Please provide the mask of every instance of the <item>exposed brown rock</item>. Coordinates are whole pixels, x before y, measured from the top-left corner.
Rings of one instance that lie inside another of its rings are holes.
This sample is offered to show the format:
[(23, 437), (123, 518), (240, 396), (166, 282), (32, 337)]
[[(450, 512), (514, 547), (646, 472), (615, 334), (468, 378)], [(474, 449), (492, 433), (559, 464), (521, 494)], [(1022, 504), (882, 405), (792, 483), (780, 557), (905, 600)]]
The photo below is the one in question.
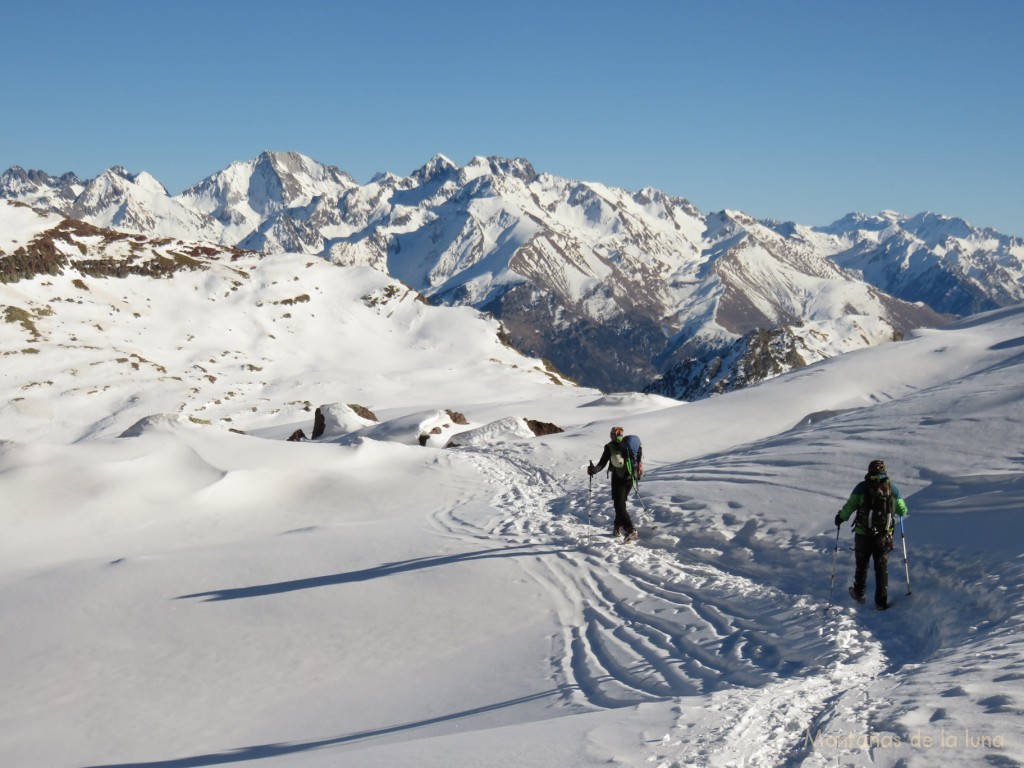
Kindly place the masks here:
[(322, 436), (325, 430), (325, 418), (319, 407), (317, 406), (314, 417), (314, 424), (312, 432), (312, 439), (317, 439)]
[(543, 422), (531, 419), (525, 419), (526, 423), (529, 429), (537, 436), (540, 436), (561, 433), (565, 430), (552, 423)]

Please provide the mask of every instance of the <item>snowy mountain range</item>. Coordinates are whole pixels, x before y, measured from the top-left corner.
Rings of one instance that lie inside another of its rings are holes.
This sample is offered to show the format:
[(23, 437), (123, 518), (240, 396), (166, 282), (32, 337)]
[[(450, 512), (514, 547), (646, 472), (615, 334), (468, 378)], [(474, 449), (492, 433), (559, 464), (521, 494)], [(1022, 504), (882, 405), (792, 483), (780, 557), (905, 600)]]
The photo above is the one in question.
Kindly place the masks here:
[(265, 152), (252, 161), (237, 163), (172, 197), (153, 177), (112, 168), (91, 181), (13, 168), (0, 175), (0, 196), (105, 228), (272, 253), (310, 254), (343, 266), (366, 265), (390, 275), (436, 304), (469, 305), (498, 317), (511, 341), (526, 354), (551, 361), (557, 369), (581, 383), (607, 390), (640, 389), (690, 399), (739, 387), (836, 354), (900, 338), (910, 329), (941, 325), (951, 317), (1024, 301), (1024, 241), (933, 214), (908, 217), (886, 212), (873, 217), (853, 214), (824, 228), (760, 221), (733, 210), (704, 215), (687, 201), (648, 188), (635, 193), (537, 172), (527, 160), (477, 157), (461, 167), (439, 154), (406, 178), (384, 173), (361, 185), (345, 172), (296, 153)]

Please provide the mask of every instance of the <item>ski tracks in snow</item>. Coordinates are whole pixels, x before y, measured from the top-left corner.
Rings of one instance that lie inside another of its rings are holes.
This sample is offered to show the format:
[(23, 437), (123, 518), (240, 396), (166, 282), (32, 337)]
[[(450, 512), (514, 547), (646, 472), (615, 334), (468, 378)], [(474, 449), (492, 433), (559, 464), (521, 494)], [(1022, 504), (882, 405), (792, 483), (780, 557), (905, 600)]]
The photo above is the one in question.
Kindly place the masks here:
[(886, 667), (882, 645), (845, 612), (824, 613), (825, 606), (806, 595), (790, 594), (716, 560), (706, 548), (680, 543), (679, 530), (643, 528), (640, 543), (626, 546), (608, 535), (609, 519), (604, 513), (606, 489), (594, 489), (592, 499), (578, 477), (558, 477), (533, 463), (529, 451), (513, 445), (461, 452), (497, 490), (487, 515), (465, 509), (441, 513), (434, 520), (448, 534), (462, 539), (499, 539), (511, 546), (553, 544), (562, 546), (519, 561), (553, 599), (562, 630), (553, 640), (552, 677), (576, 705), (588, 708), (628, 707), (656, 703), (675, 708), (677, 725), (659, 741), (641, 745), (638, 764), (669, 768), (686, 765), (728, 766), (817, 765), (811, 735), (828, 723), (841, 700), (847, 727), (870, 718), (864, 691)]

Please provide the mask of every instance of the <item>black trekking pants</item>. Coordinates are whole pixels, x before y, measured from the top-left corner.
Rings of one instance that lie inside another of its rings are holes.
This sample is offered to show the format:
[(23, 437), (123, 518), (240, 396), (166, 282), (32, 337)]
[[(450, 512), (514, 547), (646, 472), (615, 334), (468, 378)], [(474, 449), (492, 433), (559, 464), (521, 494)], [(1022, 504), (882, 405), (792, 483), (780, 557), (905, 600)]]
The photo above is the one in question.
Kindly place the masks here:
[(861, 597), (865, 594), (868, 564), (873, 559), (874, 563), (875, 585), (875, 600), (876, 606), (887, 606), (887, 587), (888, 579), (887, 566), (889, 554), (891, 547), (891, 539), (879, 539), (872, 535), (857, 533), (855, 537), (855, 560), (856, 564), (853, 589), (856, 594)]
[(634, 529), (633, 523), (627, 511), (627, 500), (633, 484), (631, 478), (627, 475), (621, 478), (612, 471), (611, 478), (611, 491), (615, 515), (615, 527), (620, 529), (626, 534), (631, 533)]

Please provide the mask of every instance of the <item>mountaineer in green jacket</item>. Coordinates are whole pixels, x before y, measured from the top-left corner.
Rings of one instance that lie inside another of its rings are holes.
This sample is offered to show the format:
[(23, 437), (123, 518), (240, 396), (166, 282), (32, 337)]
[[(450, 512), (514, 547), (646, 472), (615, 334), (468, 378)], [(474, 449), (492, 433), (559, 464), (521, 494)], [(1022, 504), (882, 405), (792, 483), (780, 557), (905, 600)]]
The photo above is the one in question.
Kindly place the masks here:
[(890, 480), (883, 460), (876, 459), (871, 461), (864, 479), (855, 488), (846, 503), (835, 516), (835, 525), (839, 527), (854, 514), (855, 548), (855, 569), (854, 584), (849, 589), (850, 594), (857, 602), (864, 603), (868, 562), (873, 559), (875, 576), (875, 607), (882, 611), (889, 607), (887, 592), (888, 577), (887, 568), (889, 552), (893, 549), (893, 534), (897, 518), (907, 515), (907, 506), (898, 489)]

